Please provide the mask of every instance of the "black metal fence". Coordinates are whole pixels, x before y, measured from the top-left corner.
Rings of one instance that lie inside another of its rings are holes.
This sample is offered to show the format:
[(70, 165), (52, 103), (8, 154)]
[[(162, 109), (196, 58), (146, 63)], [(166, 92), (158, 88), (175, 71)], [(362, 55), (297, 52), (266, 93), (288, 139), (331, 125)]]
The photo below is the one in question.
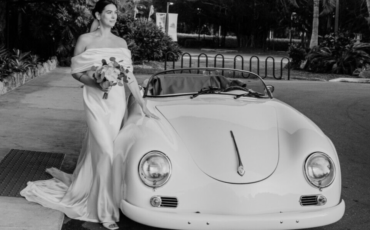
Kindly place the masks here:
[[(178, 59), (176, 54), (172, 52), (167, 52), (165, 61), (164, 68), (166, 71), (168, 68), (168, 62), (172, 62), (172, 69), (181, 68), (192, 68), (192, 66), (196, 64), (198, 65), (193, 67), (210, 67), (231, 68), (251, 71), (256, 73), (262, 77), (263, 79), (270, 76), (277, 80), (282, 80), (284, 76), (286, 80), (290, 80), (290, 59), (287, 57), (282, 57), (280, 61), (280, 74), (278, 77), (276, 74), (279, 70), (276, 69), (276, 62), (275, 58), (271, 56), (267, 56), (264, 61), (260, 62), (260, 57), (254, 55), (249, 58), (248, 64), (249, 68), (245, 69), (245, 58), (241, 55), (237, 55), (232, 58), (227, 58), (225, 63), (225, 56), (222, 54), (216, 54), (213, 58), (213, 66), (209, 64), (209, 56), (203, 52), (196, 57), (197, 61), (193, 63), (193, 58), (190, 53), (183, 53)], [(287, 67), (285, 73), (284, 75), (284, 60), (286, 60)], [(184, 66), (184, 60), (186, 57), (188, 60), (188, 66)], [(265, 66), (261, 70), (261, 62)], [(221, 74), (224, 74), (223, 70)], [(235, 71), (234, 76), (235, 78)], [(203, 66), (200, 65), (203, 64)]]

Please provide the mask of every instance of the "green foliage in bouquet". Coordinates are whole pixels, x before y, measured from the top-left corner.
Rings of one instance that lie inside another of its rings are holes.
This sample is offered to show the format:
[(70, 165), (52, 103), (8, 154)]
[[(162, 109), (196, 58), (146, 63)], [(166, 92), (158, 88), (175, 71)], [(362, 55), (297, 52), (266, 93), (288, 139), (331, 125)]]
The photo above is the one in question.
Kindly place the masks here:
[[(164, 61), (166, 52), (173, 52), (175, 56), (176, 61), (182, 53), (177, 43), (173, 42), (171, 38), (167, 35), (152, 22), (145, 19), (140, 19), (134, 20), (127, 16), (119, 19), (119, 20), (116, 26), (118, 34), (124, 38), (128, 42), (129, 48), (132, 52), (134, 62), (152, 61)], [(170, 54), (168, 58), (173, 58)]]

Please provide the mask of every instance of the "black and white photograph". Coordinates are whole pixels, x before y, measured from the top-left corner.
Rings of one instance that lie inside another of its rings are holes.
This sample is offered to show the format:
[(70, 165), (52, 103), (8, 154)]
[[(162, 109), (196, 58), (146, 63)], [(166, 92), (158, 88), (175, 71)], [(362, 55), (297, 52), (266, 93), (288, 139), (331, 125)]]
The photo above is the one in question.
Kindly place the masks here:
[(370, 230), (370, 0), (0, 0), (0, 230), (237, 230)]

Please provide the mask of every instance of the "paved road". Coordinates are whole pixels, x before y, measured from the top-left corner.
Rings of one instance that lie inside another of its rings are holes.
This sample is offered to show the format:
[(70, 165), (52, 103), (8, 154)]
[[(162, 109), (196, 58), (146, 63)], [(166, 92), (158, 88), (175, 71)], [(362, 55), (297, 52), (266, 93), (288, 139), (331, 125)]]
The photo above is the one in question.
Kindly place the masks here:
[[(332, 140), (337, 149), (341, 164), (343, 189), (342, 190), (342, 196), (346, 203), (346, 211), (344, 216), (338, 223), (323, 227), (311, 229), (309, 230), (370, 230), (370, 156), (369, 152), (370, 146), (370, 84), (339, 83), (323, 82), (289, 81), (267, 81), (267, 83), (275, 86), (275, 90), (274, 97), (291, 105), (315, 122)], [(122, 216), (119, 224), (121, 229), (149, 230), (154, 228), (142, 225), (134, 222)], [(92, 223), (85, 223), (72, 221), (63, 229), (78, 229), (77, 226), (89, 229), (100, 229), (100, 225)]]
[(279, 81), (268, 81), (269, 84), (273, 84), (275, 88), (274, 96), (280, 100), (289, 104), (304, 114), (317, 124), (328, 136), (333, 142), (337, 150), (341, 164), (342, 178), (342, 196), (346, 203), (346, 211), (344, 217), (340, 221), (335, 224), (315, 229), (316, 230), (370, 230), (370, 156), (369, 152), (370, 146), (370, 84), (342, 83), (321, 82)]

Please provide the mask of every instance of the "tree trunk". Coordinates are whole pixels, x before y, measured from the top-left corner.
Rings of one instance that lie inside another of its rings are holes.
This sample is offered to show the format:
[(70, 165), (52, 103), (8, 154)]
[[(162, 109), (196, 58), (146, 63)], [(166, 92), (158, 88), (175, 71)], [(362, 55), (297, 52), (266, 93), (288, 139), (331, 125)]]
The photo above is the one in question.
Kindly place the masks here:
[[(313, 19), (312, 32), (310, 44), (310, 48), (311, 48), (318, 45), (318, 38), (319, 20), (319, 6), (320, 0), (313, 0), (314, 2)], [(370, 0), (366, 0), (368, 1)]]
[(366, 0), (368, 15), (369, 13), (369, 17), (367, 19), (369, 25), (370, 23), (370, 0)]
[(6, 29), (5, 31), (6, 23), (6, 16), (7, 2), (5, 1), (0, 1), (0, 44), (1, 44), (5, 43)]

